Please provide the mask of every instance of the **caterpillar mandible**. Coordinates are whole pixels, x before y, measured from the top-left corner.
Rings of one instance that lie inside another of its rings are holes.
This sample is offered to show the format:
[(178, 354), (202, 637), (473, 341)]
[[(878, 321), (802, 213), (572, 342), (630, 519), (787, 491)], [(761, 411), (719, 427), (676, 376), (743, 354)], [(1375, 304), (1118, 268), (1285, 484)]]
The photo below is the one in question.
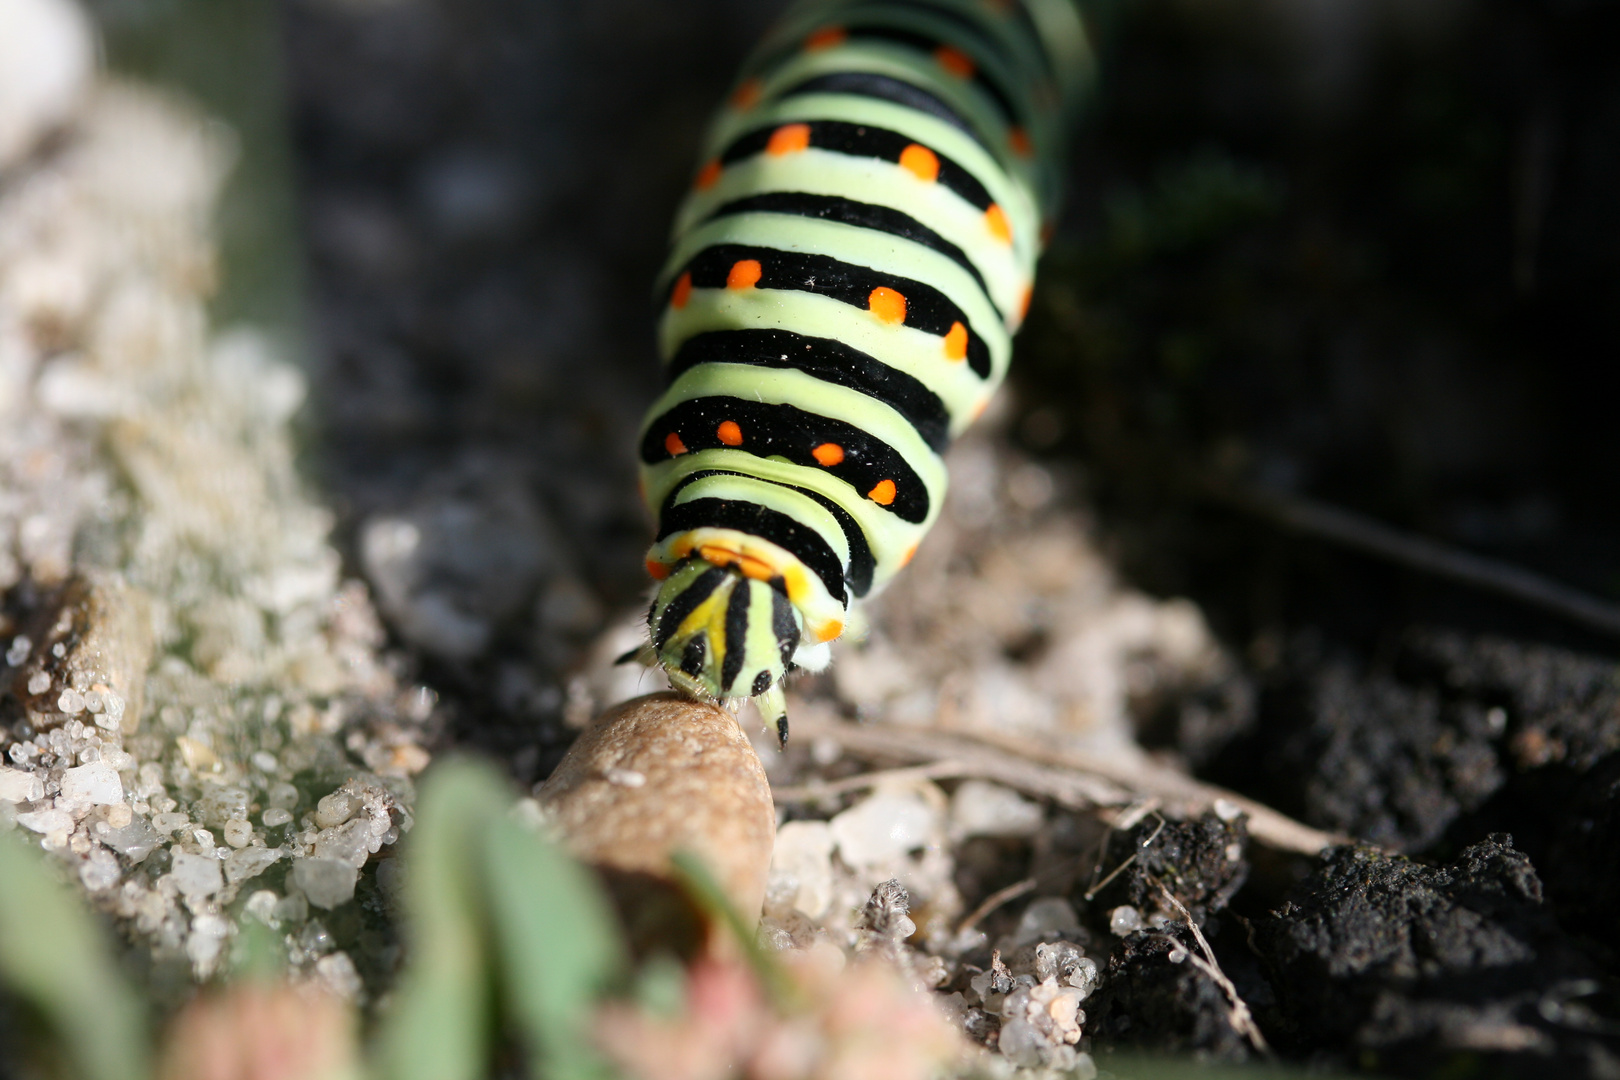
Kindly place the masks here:
[(782, 679), (794, 667), (821, 670), (859, 601), (875, 593), (909, 561), (940, 510), (947, 483), (942, 452), (981, 412), (1008, 369), (1012, 337), (1028, 309), (1035, 263), (1055, 200), (1065, 122), (1090, 73), (1087, 39), (1071, 0), (813, 0), (793, 8), (751, 58), (707, 136), (706, 154), (674, 223), (672, 249), (655, 291), (663, 307), (657, 336), (668, 384), (643, 421), (639, 450), (642, 486), (658, 529), (645, 566), (660, 585), (648, 616), (649, 642), (633, 656), (663, 666), (674, 686), (692, 696), (719, 700), (753, 698), (785, 747), (788, 731)]

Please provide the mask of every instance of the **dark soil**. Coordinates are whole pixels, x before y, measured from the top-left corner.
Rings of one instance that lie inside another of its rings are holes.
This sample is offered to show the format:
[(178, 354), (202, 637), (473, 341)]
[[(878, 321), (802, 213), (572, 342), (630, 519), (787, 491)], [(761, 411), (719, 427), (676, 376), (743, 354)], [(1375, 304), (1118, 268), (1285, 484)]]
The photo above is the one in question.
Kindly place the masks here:
[[(1024, 447), (1083, 475), (1117, 563), (1138, 588), (1197, 601), (1235, 662), (1219, 687), (1144, 710), (1142, 737), (1218, 782), (1367, 843), (1312, 862), (1245, 848), (1241, 821), (1168, 823), (1149, 818), (1110, 839), (1104, 867), (1139, 857), (1082, 912), (1103, 942), (1111, 907), (1153, 908), (1162, 881), (1190, 908), (1282, 1057), (1416, 1077), (1620, 1077), (1620, 694), (1614, 641), (1535, 609), (1295, 535), (1236, 508), (1233, 491), (1312, 498), (1620, 600), (1620, 441), (1612, 436), (1620, 357), (1620, 12), (1596, 0), (1463, 0), (1418, 4), (1139, 1), (1107, 8), (1104, 88), (1076, 143), (1072, 197), (1018, 352), (1014, 437)], [(639, 595), (644, 528), (630, 457), (637, 421), (657, 387), (648, 292), (705, 117), (779, 4), (735, 1), (283, 0), (317, 339), (318, 469), (361, 573), (368, 524), (403, 516), (443, 543), (430, 572), (436, 596), (490, 632), (470, 653), (411, 638), (408, 619), (390, 619), (421, 674), (443, 693), (451, 740), (495, 754), (524, 782), (547, 772), (565, 745), (566, 676), (606, 618)], [(1095, 1043), (1251, 1057), (1216, 986), (1184, 959), (1191, 936), (1173, 923), (1120, 939), (1087, 1014)], [(959, 885), (972, 900), (1044, 854), (982, 841), (958, 854)]]

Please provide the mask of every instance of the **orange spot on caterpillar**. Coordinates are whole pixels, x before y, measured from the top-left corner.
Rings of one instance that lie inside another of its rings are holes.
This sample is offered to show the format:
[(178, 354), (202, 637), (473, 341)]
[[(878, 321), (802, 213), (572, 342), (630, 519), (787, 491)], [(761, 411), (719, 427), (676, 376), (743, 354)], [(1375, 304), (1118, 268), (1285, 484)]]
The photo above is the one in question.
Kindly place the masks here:
[(738, 86), (730, 98), (730, 104), (733, 109), (740, 111), (745, 111), (753, 107), (760, 100), (763, 90), (763, 81), (756, 77), (747, 79)]
[(648, 574), (655, 580), (664, 580), (668, 576), (670, 569), (668, 566), (656, 561), (650, 559), (645, 561), (645, 567)]
[(737, 290), (746, 289), (755, 286), (762, 276), (762, 267), (758, 260), (740, 260), (733, 264), (728, 273), (726, 285), (728, 289)]
[(700, 169), (693, 186), (698, 190), (706, 190), (714, 186), (720, 179), (723, 169), (721, 162), (717, 159), (711, 159)]
[(918, 549), (918, 545), (914, 543), (902, 554), (899, 560), (899, 567), (905, 567), (913, 559)]
[(812, 451), (812, 455), (817, 462), (825, 467), (831, 468), (841, 463), (844, 459), (845, 453), (842, 447), (836, 443), (826, 442), (815, 447)]
[(1027, 158), (1033, 155), (1033, 145), (1027, 132), (1021, 127), (1013, 127), (1008, 134), (1009, 145), (1016, 155)]
[(842, 634), (844, 627), (840, 620), (831, 619), (816, 629), (815, 634), (819, 641), (824, 642), (834, 640)]
[(951, 46), (940, 46), (934, 53), (935, 59), (944, 70), (953, 76), (962, 79), (972, 78), (976, 68), (974, 61), (965, 53)]
[(720, 423), (715, 431), (719, 441), (725, 445), (734, 447), (742, 445), (743, 435), (739, 425), (735, 421), (728, 420)]
[(1031, 285), (1026, 285), (1019, 302), (1018, 317), (1021, 322), (1027, 315), (1032, 302), (1033, 289)]
[(969, 343), (969, 335), (965, 326), (960, 322), (954, 322), (943, 340), (944, 354), (949, 361), (959, 362), (965, 359)]
[(869, 309), (881, 322), (892, 325), (903, 324), (906, 316), (906, 301), (904, 296), (895, 290), (880, 285), (871, 291), (868, 302)]
[(867, 494), (869, 498), (881, 505), (887, 506), (892, 504), (897, 494), (897, 489), (893, 480), (885, 479), (876, 484)]
[(805, 39), (804, 48), (807, 52), (819, 51), (839, 45), (847, 39), (847, 32), (840, 26), (828, 26), (818, 29)]
[(775, 568), (761, 559), (714, 545), (703, 545), (698, 548), (699, 556), (716, 567), (734, 566), (747, 577), (755, 580), (769, 581), (777, 576)]
[(690, 272), (681, 274), (672, 291), (670, 303), (672, 307), (678, 310), (684, 308), (688, 302), (693, 289)]
[(898, 160), (900, 166), (913, 174), (920, 180), (927, 182), (936, 182), (940, 168), (940, 164), (937, 155), (931, 150), (914, 142), (903, 149)]
[(678, 456), (687, 452), (687, 448), (684, 443), (676, 432), (672, 431), (666, 435), (664, 442), (664, 446), (667, 452), (673, 456)]
[(783, 156), (804, 151), (809, 147), (811, 136), (810, 126), (806, 123), (793, 123), (780, 126), (773, 132), (766, 146), (766, 153), (773, 156)]
[(985, 212), (984, 217), (986, 226), (993, 237), (1002, 243), (1009, 245), (1012, 241), (1012, 232), (1010, 224), (1005, 213), (998, 204), (992, 203)]

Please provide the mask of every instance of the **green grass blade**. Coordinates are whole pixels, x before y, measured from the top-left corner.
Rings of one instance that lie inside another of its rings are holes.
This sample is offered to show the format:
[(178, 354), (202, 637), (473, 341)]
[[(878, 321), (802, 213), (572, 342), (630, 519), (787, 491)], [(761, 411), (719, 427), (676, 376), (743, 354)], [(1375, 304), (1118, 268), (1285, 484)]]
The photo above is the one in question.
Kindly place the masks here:
[(77, 898), (54, 880), (39, 856), (10, 837), (0, 837), (0, 979), (44, 1016), (82, 1080), (144, 1080), (151, 1075), (151, 1049), (144, 1010), (112, 958), (102, 928)]
[(609, 1074), (588, 1045), (586, 1027), (591, 1009), (608, 986), (622, 976), (627, 961), (609, 901), (590, 873), (570, 856), (509, 817), (493, 825), (486, 835), (486, 861), (494, 934), (500, 945), (498, 961), (509, 1008), (527, 1040), (531, 1056), (531, 1075), (556, 1080), (582, 1080)]
[(449, 761), (430, 771), (422, 787), (416, 823), (403, 856), (408, 859), (404, 892), (409, 952), (406, 969), (374, 1050), (376, 1073), (383, 1080), (473, 1080), (486, 1074), (494, 1025), (493, 979), (488, 960), (490, 944), (485, 926), (484, 833), (504, 818), (511, 800), (505, 782), (490, 769), (464, 761)]

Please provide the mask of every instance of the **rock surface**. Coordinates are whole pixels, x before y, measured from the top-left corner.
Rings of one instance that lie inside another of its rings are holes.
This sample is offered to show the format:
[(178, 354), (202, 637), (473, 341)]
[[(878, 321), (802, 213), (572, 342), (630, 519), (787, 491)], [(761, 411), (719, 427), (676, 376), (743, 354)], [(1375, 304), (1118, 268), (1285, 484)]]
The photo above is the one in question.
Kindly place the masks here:
[(764, 900), (776, 825), (770, 786), (754, 750), (734, 715), (669, 693), (639, 698), (610, 710), (583, 732), (552, 775), (535, 793), (568, 848), (587, 862), (622, 872), (668, 878), (673, 854), (689, 851), (702, 859), (738, 911), (747, 919), (756, 918)]
[[(0, 829), (23, 828), (66, 865), (154, 966), (160, 997), (216, 972), (243, 917), (280, 929), (292, 967), (312, 970), (362, 929), (355, 919), (340, 936), (309, 920), (310, 903), (330, 909), (347, 903), (365, 862), (410, 826), (411, 776), (429, 760), (421, 744), (433, 696), (403, 684), (382, 656), (383, 632), (362, 585), (342, 580), (328, 512), (308, 495), (296, 470), (290, 422), (303, 397), (303, 379), (253, 327), (211, 328), (207, 305), (216, 277), (213, 208), (232, 155), (226, 133), (168, 95), (108, 77), (90, 77), (68, 110), (51, 116), (59, 134), (0, 187), (0, 558), (0, 645), (5, 693), (0, 700)], [(335, 790), (346, 792), (346, 813), (328, 821), (314, 811)], [(42, 29), (21, 43), (0, 28), (1, 50), (52, 44)], [(22, 0), (5, 6), (1, 21), (41, 6)], [(308, 872), (331, 863), (346, 881)], [(242, 891), (253, 890), (257, 905), (236, 905)]]

